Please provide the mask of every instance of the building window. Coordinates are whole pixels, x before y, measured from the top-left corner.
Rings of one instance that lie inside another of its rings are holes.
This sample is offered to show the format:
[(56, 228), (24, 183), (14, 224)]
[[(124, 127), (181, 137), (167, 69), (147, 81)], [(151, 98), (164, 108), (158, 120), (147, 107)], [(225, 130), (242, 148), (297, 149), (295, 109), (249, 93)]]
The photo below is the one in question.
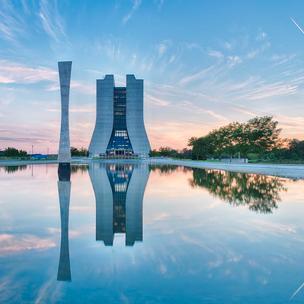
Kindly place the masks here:
[(122, 87), (114, 87), (114, 111), (113, 124), (113, 128), (110, 140), (107, 149), (107, 154), (112, 155), (132, 155), (133, 151), (131, 143), (128, 135), (126, 123), (126, 88)]

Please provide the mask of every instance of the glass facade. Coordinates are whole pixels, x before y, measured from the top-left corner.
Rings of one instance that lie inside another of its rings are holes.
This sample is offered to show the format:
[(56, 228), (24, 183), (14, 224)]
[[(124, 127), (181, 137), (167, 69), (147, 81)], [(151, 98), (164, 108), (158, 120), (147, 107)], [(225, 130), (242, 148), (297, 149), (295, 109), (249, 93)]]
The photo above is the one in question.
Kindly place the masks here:
[(107, 147), (107, 155), (132, 155), (133, 151), (131, 143), (128, 135), (126, 121), (126, 87), (114, 87), (114, 107), (113, 116), (114, 114), (113, 121), (113, 128), (111, 136), (109, 143)]

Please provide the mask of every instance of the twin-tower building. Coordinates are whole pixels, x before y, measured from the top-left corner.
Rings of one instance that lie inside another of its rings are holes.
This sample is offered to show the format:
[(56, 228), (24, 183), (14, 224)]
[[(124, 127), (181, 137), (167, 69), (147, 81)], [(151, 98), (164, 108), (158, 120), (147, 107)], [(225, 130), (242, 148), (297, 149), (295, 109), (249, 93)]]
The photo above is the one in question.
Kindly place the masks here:
[[(144, 85), (142, 79), (136, 79), (134, 75), (126, 75), (126, 87), (119, 87), (115, 86), (114, 75), (107, 75), (102, 79), (97, 79), (96, 84), (96, 121), (95, 126), (89, 147), (89, 156), (94, 157), (125, 158), (132, 157), (147, 157), (151, 149), (145, 128), (143, 111), (144, 101)], [(71, 70), (72, 66), (71, 61), (58, 62), (61, 96), (61, 125), (59, 154), (58, 158), (61, 163), (69, 162), (70, 154), (69, 123), (68, 112)]]
[(126, 87), (116, 87), (114, 81), (114, 75), (106, 75), (104, 79), (98, 79), (96, 82), (96, 122), (95, 127), (89, 148), (90, 155), (95, 156), (103, 155), (116, 156), (129, 156), (133, 155), (141, 157), (149, 155), (150, 147), (144, 124), (143, 109), (143, 79), (136, 79), (134, 75), (126, 75)]

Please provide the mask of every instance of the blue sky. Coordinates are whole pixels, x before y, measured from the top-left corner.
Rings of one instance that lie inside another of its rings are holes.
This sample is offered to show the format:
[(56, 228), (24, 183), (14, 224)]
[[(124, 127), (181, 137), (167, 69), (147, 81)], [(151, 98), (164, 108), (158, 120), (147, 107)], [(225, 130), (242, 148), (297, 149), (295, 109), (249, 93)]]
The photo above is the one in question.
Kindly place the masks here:
[(303, 138), (304, 117), (304, 2), (293, 0), (246, 1), (152, 0), (80, 1), (24, 0), (16, 1), (0, 0), (0, 148), (14, 146), (30, 150), (33, 143), (35, 152), (57, 152), (60, 119), (57, 60), (73, 60), (70, 111), (71, 145), (88, 147), (95, 121), (95, 80), (114, 73), (117, 86), (125, 84), (125, 74), (130, 73), (145, 80), (145, 120), (152, 147), (168, 145), (178, 148), (185, 147), (189, 137), (204, 135), (212, 129), (236, 120), (245, 121), (257, 115), (273, 115), (283, 129), (282, 137)]

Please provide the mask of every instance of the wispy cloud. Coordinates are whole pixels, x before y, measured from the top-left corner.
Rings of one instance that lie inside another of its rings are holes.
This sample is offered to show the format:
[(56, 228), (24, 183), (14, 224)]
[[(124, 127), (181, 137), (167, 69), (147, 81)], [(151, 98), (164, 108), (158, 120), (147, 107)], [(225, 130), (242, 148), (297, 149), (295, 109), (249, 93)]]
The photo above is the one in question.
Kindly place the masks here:
[(159, 98), (149, 94), (146, 94), (145, 96), (146, 98), (146, 102), (152, 105), (163, 107), (166, 107), (170, 105), (170, 102), (166, 100)]
[[(69, 112), (72, 113), (95, 113), (95, 108), (94, 106), (90, 107), (86, 106), (86, 107), (81, 106), (75, 107), (77, 106), (72, 106), (74, 107), (70, 107)], [(59, 103), (57, 108), (48, 108), (47, 111), (52, 112), (60, 112)]]
[(304, 31), (292, 17), (290, 17), (291, 20), (301, 32), (303, 35), (304, 33)]
[(290, 83), (281, 82), (278, 82), (274, 83), (264, 84), (259, 87), (254, 87), (246, 94), (241, 97), (242, 98), (246, 98), (250, 100), (257, 100), (269, 98), (276, 96), (278, 96), (291, 95), (296, 93), (298, 87), (296, 84)]
[(199, 71), (192, 74), (186, 76), (182, 78), (179, 82), (180, 85), (186, 85), (190, 83), (191, 82), (199, 80), (203, 77), (204, 77), (209, 73), (212, 71), (213, 71), (219, 66), (217, 65), (211, 65), (210, 67), (204, 68)]
[(224, 116), (220, 114), (215, 111), (204, 107), (200, 105), (197, 105), (190, 101), (187, 101), (180, 105), (180, 106), (185, 112), (187, 111), (198, 114), (206, 114), (211, 118), (221, 123), (228, 123), (229, 120)]
[(24, 21), (16, 11), (16, 9), (14, 9), (13, 4), (11, 1), (1, 1), (0, 4), (0, 36), (1, 38), (9, 41), (14, 43), (18, 43), (19, 37), (25, 35), (25, 31), (26, 25)]
[(227, 63), (229, 67), (233, 67), (241, 63), (242, 63), (242, 59), (239, 56), (235, 55), (233, 56), (228, 56), (227, 59)]
[(122, 46), (121, 48), (121, 43), (119, 40), (111, 38), (107, 39), (105, 39), (101, 41), (96, 42), (95, 46), (97, 51), (101, 52), (109, 58), (109, 59), (114, 60), (116, 61), (121, 59), (122, 51), (121, 53)]
[(48, 35), (51, 39), (53, 39), (57, 43), (62, 41), (62, 39), (67, 40), (67, 36), (65, 33), (64, 24), (63, 26), (63, 21), (58, 11), (57, 2), (56, 0), (49, 1), (47, 0), (41, 0), (40, 3), (40, 7), (38, 15), (39, 15), (42, 26), (44, 30)]
[[(0, 84), (30, 84), (37, 83), (45, 81), (50, 83), (46, 89), (48, 91), (55, 91), (59, 90), (59, 78), (57, 70), (41, 66), (35, 67), (28, 66), (13, 62), (5, 60), (0, 60)], [(90, 85), (76, 80), (71, 80), (71, 88), (72, 88), (84, 94), (91, 95), (95, 94), (95, 88), (94, 84)]]
[(128, 13), (128, 14), (123, 17), (122, 22), (124, 24), (126, 24), (132, 17), (136, 11), (140, 6), (141, 4), (141, 0), (133, 0), (132, 4), (132, 8), (131, 9)]
[(208, 53), (209, 56), (214, 57), (218, 59), (220, 59), (224, 57), (223, 53), (219, 51), (215, 50), (210, 50)]
[(266, 39), (267, 37), (267, 33), (263, 31), (262, 31), (260, 32), (259, 32), (256, 38), (257, 41), (261, 41)]
[(161, 43), (160, 43), (157, 48), (159, 58), (160, 57), (162, 57), (164, 55), (168, 48), (168, 43), (169, 42), (165, 41)]
[(31, 67), (21, 64), (5, 60), (0, 60), (0, 83), (8, 84), (9, 83), (35, 83), (43, 81), (58, 81), (58, 73), (54, 70), (49, 68), (43, 67)]
[(279, 54), (275, 54), (271, 57), (271, 61), (275, 62), (274, 63), (274, 66), (276, 66), (284, 64), (289, 62), (295, 58), (297, 56), (294, 54), (283, 54), (277, 55)]
[(248, 52), (246, 57), (248, 58), (246, 59), (253, 59), (255, 58), (266, 50), (271, 46), (271, 43), (268, 41), (265, 42), (259, 47)]
[(224, 42), (224, 44), (223, 44), (225, 49), (230, 50), (233, 48), (233, 44), (230, 42), (226, 42), (228, 41)]
[(213, 80), (214, 83), (220, 75), (223, 75), (229, 71), (229, 70), (243, 62), (243, 60), (240, 56), (236, 55), (234, 55), (224, 56), (224, 54), (218, 51), (210, 51), (209, 50), (208, 55), (216, 58), (219, 59), (215, 64), (209, 66), (189, 75), (183, 76), (179, 82), (180, 85), (187, 85), (190, 83), (194, 82), (201, 81), (208, 78)]

